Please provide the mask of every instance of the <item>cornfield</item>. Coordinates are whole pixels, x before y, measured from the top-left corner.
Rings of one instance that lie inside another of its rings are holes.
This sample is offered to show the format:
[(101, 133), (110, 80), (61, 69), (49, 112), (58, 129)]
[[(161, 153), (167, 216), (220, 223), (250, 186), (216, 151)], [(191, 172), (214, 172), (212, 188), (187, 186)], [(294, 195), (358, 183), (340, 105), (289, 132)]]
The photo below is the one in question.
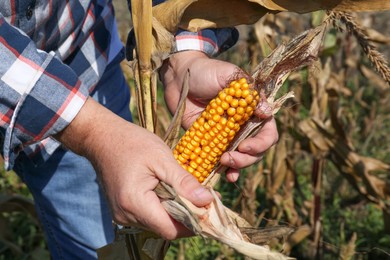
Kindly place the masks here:
[[(222, 177), (215, 187), (221, 194), (223, 204), (238, 214), (251, 225), (257, 242), (285, 255), (300, 259), (390, 259), (390, 138), (387, 133), (390, 129), (390, 71), (387, 64), (390, 56), (390, 11), (353, 13), (317, 11), (305, 14), (286, 12), (265, 15), (253, 25), (239, 25), (240, 39), (236, 46), (217, 57), (231, 62), (250, 73), (277, 47), (305, 31), (320, 25), (326, 19), (330, 20), (317, 60), (308, 66), (291, 72), (281, 87), (280, 95), (293, 91), (294, 97), (287, 99), (275, 116), (278, 125), (279, 141), (265, 155), (261, 162), (244, 170), (237, 183), (227, 183)], [(31, 196), (25, 186), (11, 173), (3, 173), (0, 179), (0, 259), (21, 258), (45, 259), (49, 257), (40, 226), (34, 211)], [(242, 255), (228, 246), (213, 239), (201, 238), (200, 236), (172, 241), (164, 259), (247, 259)], [(156, 99), (154, 132), (163, 137), (173, 119), (163, 101), (162, 87), (158, 86), (154, 94)], [(123, 1), (114, 1), (117, 8), (119, 30), (125, 43), (131, 22)], [(133, 90), (132, 97), (139, 95), (134, 89), (136, 74), (125, 61), (122, 66)], [(140, 111), (133, 98), (132, 109), (136, 122), (151, 121), (140, 116)]]

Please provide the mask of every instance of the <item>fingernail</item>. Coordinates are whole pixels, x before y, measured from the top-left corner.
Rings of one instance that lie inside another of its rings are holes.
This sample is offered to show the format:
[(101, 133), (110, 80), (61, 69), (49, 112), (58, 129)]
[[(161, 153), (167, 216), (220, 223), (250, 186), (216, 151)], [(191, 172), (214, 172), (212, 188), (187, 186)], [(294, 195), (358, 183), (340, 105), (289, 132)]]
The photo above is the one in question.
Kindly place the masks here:
[(244, 147), (239, 147), (239, 151), (241, 152), (245, 152), (246, 153), (251, 151), (253, 149), (249, 146), (242, 146)]
[(212, 195), (211, 194), (207, 189), (203, 187), (199, 187), (193, 191), (194, 195), (198, 198), (197, 199), (204, 201), (212, 201), (213, 199)]

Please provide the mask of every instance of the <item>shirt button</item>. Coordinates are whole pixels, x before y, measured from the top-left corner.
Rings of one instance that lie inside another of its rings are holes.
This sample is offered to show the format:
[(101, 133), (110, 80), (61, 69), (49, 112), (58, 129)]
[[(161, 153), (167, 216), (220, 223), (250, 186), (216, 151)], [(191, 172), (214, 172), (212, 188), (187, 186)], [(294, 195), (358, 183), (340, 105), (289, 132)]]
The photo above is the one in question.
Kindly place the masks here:
[(26, 11), (26, 16), (27, 20), (30, 20), (33, 14), (33, 8), (30, 4), (30, 7), (29, 5)]

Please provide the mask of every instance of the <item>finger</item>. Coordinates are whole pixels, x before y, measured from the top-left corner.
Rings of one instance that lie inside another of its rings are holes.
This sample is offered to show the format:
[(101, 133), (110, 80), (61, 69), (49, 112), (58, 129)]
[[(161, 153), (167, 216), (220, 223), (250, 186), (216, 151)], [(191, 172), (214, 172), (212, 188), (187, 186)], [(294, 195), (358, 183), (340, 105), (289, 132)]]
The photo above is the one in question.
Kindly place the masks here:
[(227, 181), (232, 182), (236, 182), (238, 180), (240, 173), (238, 169), (230, 168), (229, 168), (226, 173), (226, 177)]
[(261, 99), (258, 106), (256, 108), (254, 112), (254, 115), (262, 119), (264, 119), (268, 118), (272, 116), (273, 110), (272, 106), (268, 103), (264, 94), (259, 94), (261, 95)]
[(279, 137), (275, 120), (272, 116), (264, 126), (254, 137), (243, 140), (239, 145), (237, 149), (239, 152), (248, 154), (254, 156), (259, 155), (267, 150), (277, 142)]
[(199, 182), (196, 178), (182, 168), (176, 161), (172, 156), (169, 161), (165, 160), (166, 163), (161, 167), (162, 171), (159, 171), (158, 175), (159, 179), (173, 187), (177, 193), (187, 199), (195, 205), (199, 207), (205, 206), (211, 203), (213, 200), (212, 193), (199, 183)]
[(262, 159), (262, 154), (256, 155), (251, 155), (243, 153), (236, 151), (232, 151), (223, 154), (220, 163), (224, 165), (234, 169), (239, 169), (247, 167), (258, 162)]
[(183, 225), (175, 220), (169, 215), (161, 204), (159, 199), (153, 191), (149, 191), (142, 196), (138, 197), (138, 201), (137, 202), (139, 206), (136, 212), (136, 216), (137, 222), (141, 224), (145, 227), (149, 228), (165, 239), (170, 240), (180, 237), (190, 236), (194, 234)]

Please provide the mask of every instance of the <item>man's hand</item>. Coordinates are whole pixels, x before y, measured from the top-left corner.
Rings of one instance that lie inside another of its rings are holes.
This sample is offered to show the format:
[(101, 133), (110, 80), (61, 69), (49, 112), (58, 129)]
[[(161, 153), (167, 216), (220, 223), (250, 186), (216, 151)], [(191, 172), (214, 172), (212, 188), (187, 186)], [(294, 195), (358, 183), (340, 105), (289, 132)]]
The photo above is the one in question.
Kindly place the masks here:
[(114, 219), (118, 223), (124, 225), (137, 225), (153, 231), (164, 238), (171, 240), (180, 237), (191, 235), (190, 231), (170, 217), (162, 206), (154, 190), (160, 180), (172, 186), (178, 194), (186, 198), (199, 207), (207, 205), (212, 202), (213, 198), (209, 191), (202, 187), (194, 177), (188, 173), (176, 162), (171, 151), (160, 138), (148, 131), (117, 116), (90, 98), (83, 107), (71, 124), (55, 137), (73, 151), (86, 157), (92, 162), (96, 170), (111, 207)]
[[(240, 71), (238, 67), (230, 63), (209, 58), (204, 53), (197, 51), (185, 51), (173, 55), (166, 61), (160, 71), (160, 77), (165, 87), (165, 99), (168, 107), (173, 114), (175, 112), (180, 97), (180, 93), (186, 72), (190, 70), (190, 77), (189, 82), (190, 88), (186, 103), (186, 110), (183, 119), (183, 126), (188, 129), (212, 98), (214, 98), (218, 93), (234, 75)], [(227, 179), (232, 182), (236, 181), (239, 175), (239, 169), (246, 167), (261, 160), (263, 153), (278, 141), (278, 134), (275, 121), (269, 113), (270, 108), (268, 107), (266, 102), (262, 102), (261, 110), (256, 113), (268, 114), (269, 118), (263, 128), (255, 137), (247, 139), (241, 142), (237, 151), (222, 154), (221, 163), (231, 168), (227, 171)]]

